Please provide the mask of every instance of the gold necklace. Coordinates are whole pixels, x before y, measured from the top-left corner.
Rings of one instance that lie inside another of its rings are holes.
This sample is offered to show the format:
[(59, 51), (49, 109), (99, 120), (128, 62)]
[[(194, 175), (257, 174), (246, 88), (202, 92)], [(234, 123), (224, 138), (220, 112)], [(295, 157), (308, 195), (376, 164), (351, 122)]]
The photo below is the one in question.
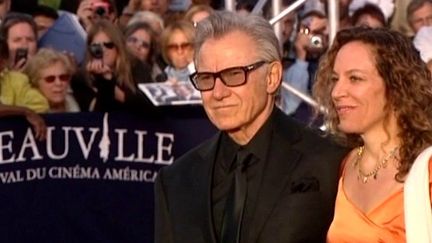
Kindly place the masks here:
[(364, 147), (365, 146), (359, 146), (357, 150), (357, 156), (353, 164), (354, 167), (358, 166), (358, 174), (357, 179), (362, 181), (365, 185), (367, 183), (370, 177), (373, 177), (376, 181), (378, 172), (381, 168), (386, 168), (387, 164), (387, 163), (391, 158), (395, 158), (396, 151), (398, 150), (398, 147), (396, 147), (390, 151), (390, 153), (380, 162), (376, 164), (375, 168), (371, 171), (367, 173), (363, 172), (362, 168), (361, 167), (361, 162), (360, 164), (363, 155)]

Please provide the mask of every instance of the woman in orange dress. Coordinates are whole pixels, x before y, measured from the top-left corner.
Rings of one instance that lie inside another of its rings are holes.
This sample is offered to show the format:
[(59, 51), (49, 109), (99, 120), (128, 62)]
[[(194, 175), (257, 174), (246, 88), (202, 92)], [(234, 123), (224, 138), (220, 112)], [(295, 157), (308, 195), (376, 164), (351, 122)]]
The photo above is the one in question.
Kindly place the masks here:
[(432, 144), (432, 82), (430, 73), (409, 39), (394, 31), (382, 29), (355, 28), (339, 31), (332, 46), (320, 64), (313, 93), (316, 99), (327, 111), (324, 117), (329, 132), (337, 136), (345, 143), (353, 148), (342, 164), (334, 218), (327, 235), (327, 242), (405, 242), (404, 203), (404, 182), (416, 157), (426, 148)]

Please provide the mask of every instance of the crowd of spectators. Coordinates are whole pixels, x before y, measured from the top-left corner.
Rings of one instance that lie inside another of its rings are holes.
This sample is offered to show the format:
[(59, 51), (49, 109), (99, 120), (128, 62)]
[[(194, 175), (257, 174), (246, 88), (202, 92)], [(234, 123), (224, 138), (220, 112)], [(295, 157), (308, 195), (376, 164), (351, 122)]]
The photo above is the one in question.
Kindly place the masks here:
[[(0, 49), (0, 101), (3, 106), (19, 107), (26, 110), (19, 114), (54, 112), (100, 111), (156, 109), (138, 87), (139, 83), (167, 82), (174, 85), (178, 82), (189, 82), (189, 75), (195, 71), (192, 60), (196, 24), (216, 10), (223, 7), (222, 1), (195, 0), (183, 2), (185, 6), (184, 11), (170, 9), (171, 0), (105, 0), (55, 1), (57, 6), (38, 5), (25, 12), (15, 11), (11, 0), (0, 0)], [(315, 72), (320, 58), (328, 47), (328, 27), (327, 0), (308, 0), (303, 7), (284, 17), (281, 22), (282, 30), (281, 44), (284, 48), (284, 74), (283, 81), (308, 96), (315, 78)], [(393, 22), (401, 22), (396, 10), (406, 5), (406, 23), (411, 29), (407, 34), (411, 36), (424, 61), (432, 68), (432, 0), (377, 1), (371, 0), (339, 0), (339, 29), (361, 26), (372, 28), (394, 28)], [(64, 15), (70, 15), (77, 23), (85, 39), (82, 53), (72, 53), (58, 48), (49, 48), (41, 45), (41, 40), (46, 41), (49, 31)], [(300, 98), (281, 87), (278, 104), (284, 112), (300, 118), (308, 113), (308, 107)], [(256, 1), (238, 1), (236, 11), (249, 15)], [(292, 4), (294, 0), (281, 0), (284, 8)], [(270, 19), (267, 13), (271, 4), (267, 4), (262, 14)], [(82, 54), (83, 60), (77, 58)]]

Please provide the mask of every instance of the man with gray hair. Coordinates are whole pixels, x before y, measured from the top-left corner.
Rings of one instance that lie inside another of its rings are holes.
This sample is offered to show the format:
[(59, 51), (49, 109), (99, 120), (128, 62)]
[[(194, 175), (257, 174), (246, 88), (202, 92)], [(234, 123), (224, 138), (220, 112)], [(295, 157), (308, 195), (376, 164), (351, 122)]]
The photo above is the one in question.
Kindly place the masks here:
[(407, 7), (407, 18), (410, 26), (414, 32), (414, 34), (418, 32), (419, 31), (421, 27), (428, 26), (432, 26), (432, 0), (412, 0)]
[(213, 137), (181, 157), (172, 164), (160, 170), (155, 186), (155, 243), (214, 243), (218, 242), (231, 243), (325, 242), (327, 230), (332, 219), (338, 179), (339, 165), (346, 151), (292, 120), (275, 107), (275, 99), (281, 80), (282, 73), (281, 52), (278, 41), (270, 24), (260, 16), (249, 15), (245, 17), (231, 12), (216, 12), (198, 24), (197, 29), (194, 60), (197, 72), (191, 75), (191, 82), (201, 93), (204, 108), (210, 120), (220, 131)]

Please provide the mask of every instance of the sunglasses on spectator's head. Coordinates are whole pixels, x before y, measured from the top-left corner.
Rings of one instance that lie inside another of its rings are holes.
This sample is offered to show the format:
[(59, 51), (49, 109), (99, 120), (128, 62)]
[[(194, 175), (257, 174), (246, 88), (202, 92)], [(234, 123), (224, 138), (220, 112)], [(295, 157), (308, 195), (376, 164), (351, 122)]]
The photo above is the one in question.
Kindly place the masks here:
[(100, 43), (93, 43), (90, 45), (94, 46), (97, 45), (103, 46), (108, 49), (113, 49), (115, 46), (116, 45), (112, 42), (102, 42)]
[(127, 38), (127, 42), (130, 43), (135, 44), (133, 45), (137, 44), (146, 49), (149, 49), (150, 47), (150, 43), (147, 42), (143, 40), (141, 40), (133, 36), (131, 36)]
[(67, 74), (62, 74), (60, 75), (50, 75), (43, 78), (43, 80), (46, 80), (44, 81), (48, 83), (52, 83), (58, 78), (60, 81), (65, 82), (69, 82), (71, 78), (71, 75)]

